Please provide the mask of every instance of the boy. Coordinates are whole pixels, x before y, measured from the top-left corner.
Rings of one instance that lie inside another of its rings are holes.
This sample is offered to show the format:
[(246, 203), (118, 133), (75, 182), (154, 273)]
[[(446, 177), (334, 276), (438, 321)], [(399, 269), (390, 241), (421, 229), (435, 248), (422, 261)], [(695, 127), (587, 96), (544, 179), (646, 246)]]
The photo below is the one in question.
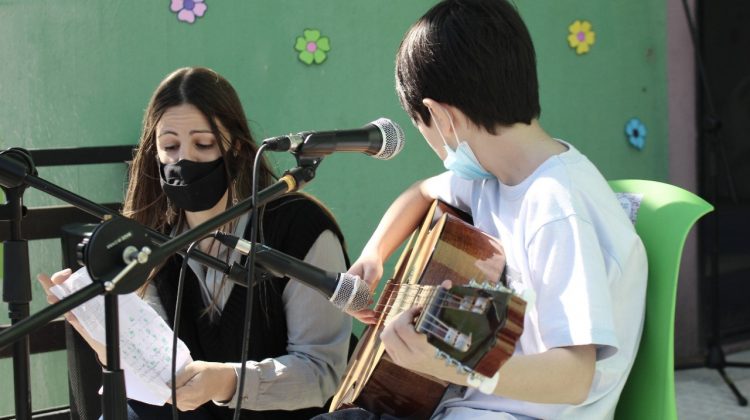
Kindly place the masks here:
[[(381, 337), (391, 358), (403, 367), (435, 376), (468, 389), (460, 397), (445, 399), (434, 413), (435, 418), (611, 418), (635, 356), (643, 322), (647, 266), (644, 248), (610, 188), (593, 164), (570, 144), (547, 135), (538, 122), (540, 112), (534, 48), (529, 34), (517, 11), (505, 0), (446, 0), (437, 4), (410, 28), (403, 40), (396, 58), (396, 86), (402, 106), (449, 171), (413, 185), (393, 202), (350, 272), (364, 278), (374, 288), (382, 275), (383, 263), (420, 222), (432, 200), (437, 198), (471, 213), (476, 226), (504, 242), (511, 287), (529, 297), (524, 329), (514, 354), (496, 375), (496, 381), (468, 385), (466, 378), (434, 357), (435, 349), (411, 325), (419, 309), (407, 310), (386, 327)], [(362, 311), (356, 316), (367, 323), (375, 319), (373, 311)]]

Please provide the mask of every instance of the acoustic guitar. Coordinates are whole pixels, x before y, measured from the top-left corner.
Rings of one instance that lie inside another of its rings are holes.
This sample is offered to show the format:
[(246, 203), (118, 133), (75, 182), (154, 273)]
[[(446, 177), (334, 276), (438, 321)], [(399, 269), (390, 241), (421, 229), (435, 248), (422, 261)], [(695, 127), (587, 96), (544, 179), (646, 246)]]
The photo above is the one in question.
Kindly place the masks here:
[[(353, 354), (342, 382), (332, 401), (331, 411), (352, 407), (360, 407), (376, 414), (385, 414), (405, 418), (429, 418), (442, 398), (449, 383), (439, 379), (404, 369), (390, 360), (379, 338), (385, 324), (404, 310), (414, 306), (421, 306), (423, 310), (415, 322), (416, 330), (427, 335), (430, 343), (437, 348), (436, 356), (476, 381), (492, 377), (512, 354), (522, 332), (526, 302), (505, 286), (505, 254), (499, 240), (468, 224), (468, 215), (439, 201), (435, 201), (426, 215), (422, 224), (412, 235), (396, 265), (393, 278), (385, 284), (375, 309), (380, 315), (378, 322), (365, 330)], [(440, 284), (447, 279), (453, 281), (450, 289), (441, 288)]]

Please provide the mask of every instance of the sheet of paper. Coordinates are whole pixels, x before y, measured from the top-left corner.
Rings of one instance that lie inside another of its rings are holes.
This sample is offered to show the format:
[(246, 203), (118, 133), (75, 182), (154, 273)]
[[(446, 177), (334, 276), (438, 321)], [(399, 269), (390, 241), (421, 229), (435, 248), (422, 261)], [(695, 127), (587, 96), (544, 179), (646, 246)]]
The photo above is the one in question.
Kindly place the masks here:
[[(171, 376), (172, 330), (156, 311), (134, 293), (119, 296), (120, 359), (125, 375), (127, 397), (153, 405), (163, 405), (171, 395), (169, 384)], [(71, 310), (80, 323), (95, 340), (103, 344), (106, 342), (104, 302), (103, 296), (98, 296)], [(54, 286), (49, 290), (61, 299), (92, 283), (85, 267), (73, 273), (67, 281), (60, 285)], [(176, 363), (178, 373), (192, 360), (189, 350), (182, 341), (178, 339)]]

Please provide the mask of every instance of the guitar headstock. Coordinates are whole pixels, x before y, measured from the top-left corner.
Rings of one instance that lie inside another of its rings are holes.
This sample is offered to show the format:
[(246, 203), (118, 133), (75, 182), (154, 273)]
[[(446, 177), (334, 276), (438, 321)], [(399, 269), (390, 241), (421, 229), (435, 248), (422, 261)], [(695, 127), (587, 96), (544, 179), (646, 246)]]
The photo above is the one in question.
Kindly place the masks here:
[(502, 284), (478, 283), (472, 280), (467, 284), (446, 289), (438, 286), (434, 289), (415, 325), (416, 330), (427, 335), (430, 343), (438, 349), (437, 355), (448, 363), (455, 365), (459, 371), (474, 376), (478, 375), (486, 377), (492, 377), (512, 354), (516, 342), (522, 331), (525, 302)]

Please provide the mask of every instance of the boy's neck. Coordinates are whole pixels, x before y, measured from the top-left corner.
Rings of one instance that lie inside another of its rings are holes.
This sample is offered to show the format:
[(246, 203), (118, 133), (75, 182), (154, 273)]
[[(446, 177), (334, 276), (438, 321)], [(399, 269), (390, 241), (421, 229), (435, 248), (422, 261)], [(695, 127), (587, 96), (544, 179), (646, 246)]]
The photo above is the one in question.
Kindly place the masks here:
[(511, 126), (499, 127), (495, 135), (483, 131), (480, 135), (482, 138), (472, 144), (472, 148), (476, 147), (475, 152), (484, 167), (506, 185), (517, 185), (529, 176), (544, 162), (551, 157), (567, 151), (567, 147), (554, 139), (544, 131), (536, 119), (529, 124), (518, 123)]

